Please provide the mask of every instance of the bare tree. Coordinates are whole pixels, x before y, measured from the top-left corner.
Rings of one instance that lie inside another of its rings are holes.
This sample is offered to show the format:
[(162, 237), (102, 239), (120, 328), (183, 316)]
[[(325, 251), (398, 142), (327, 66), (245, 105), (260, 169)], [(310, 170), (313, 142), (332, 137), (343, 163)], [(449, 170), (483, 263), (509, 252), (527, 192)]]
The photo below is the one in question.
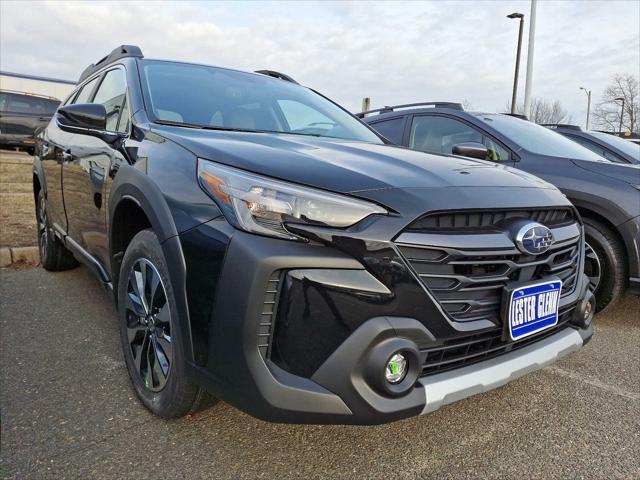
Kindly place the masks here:
[[(532, 121), (538, 124), (547, 124), (570, 123), (572, 122), (572, 118), (568, 113), (559, 100), (552, 101), (541, 98), (533, 98), (531, 104), (531, 112), (529, 118)], [(524, 114), (524, 104), (519, 104), (516, 108), (516, 113), (520, 114)], [(511, 102), (507, 100), (505, 107), (507, 112), (511, 111)]]
[(472, 102), (468, 99), (466, 97), (462, 102), (463, 109), (468, 111), (474, 109)]
[(620, 118), (622, 111), (622, 102), (616, 99), (624, 98), (623, 130), (637, 131), (639, 127), (640, 111), (640, 89), (638, 78), (628, 74), (618, 74), (613, 77), (612, 82), (603, 92), (600, 103), (596, 104), (593, 113), (594, 124), (605, 130), (612, 131), (618, 131), (620, 127)]

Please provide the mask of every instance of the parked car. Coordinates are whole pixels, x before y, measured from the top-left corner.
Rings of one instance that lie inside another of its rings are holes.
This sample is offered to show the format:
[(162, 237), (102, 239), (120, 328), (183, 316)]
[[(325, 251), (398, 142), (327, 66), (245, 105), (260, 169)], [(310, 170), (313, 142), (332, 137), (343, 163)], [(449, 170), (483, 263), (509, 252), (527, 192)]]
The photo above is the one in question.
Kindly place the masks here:
[(597, 299), (597, 308), (601, 310), (614, 301), (628, 288), (634, 293), (640, 294), (640, 166), (614, 163), (548, 129), (516, 116), (465, 111), (459, 103), (431, 102), (385, 108), (358, 115), (370, 125), (395, 144), (430, 153), (478, 158), (521, 169), (555, 184), (577, 208), (584, 221), (587, 246), (586, 271)]
[(518, 170), (475, 160), (431, 155), (387, 145), (378, 134), (333, 102), (277, 72), (251, 73), (203, 65), (146, 59), (138, 47), (123, 46), (83, 72), (77, 87), (39, 137), (33, 172), (42, 266), (59, 271), (83, 261), (115, 295), (125, 362), (137, 395), (151, 411), (166, 418), (183, 415), (197, 408), (206, 391), (257, 417), (271, 421), (321, 423), (381, 423), (432, 411), (443, 405), (500, 385), (582, 347), (591, 338), (594, 301), (581, 267), (584, 254), (581, 218), (568, 200), (552, 185)]
[(554, 124), (545, 126), (561, 134), (612, 162), (626, 164), (640, 164), (640, 145), (631, 142), (619, 136), (606, 133), (587, 130), (583, 130), (580, 126), (563, 124)]
[(0, 147), (7, 148), (21, 148), (33, 154), (35, 142), (35, 132), (48, 124), (60, 101), (54, 98), (27, 93), (4, 90), (0, 90)]

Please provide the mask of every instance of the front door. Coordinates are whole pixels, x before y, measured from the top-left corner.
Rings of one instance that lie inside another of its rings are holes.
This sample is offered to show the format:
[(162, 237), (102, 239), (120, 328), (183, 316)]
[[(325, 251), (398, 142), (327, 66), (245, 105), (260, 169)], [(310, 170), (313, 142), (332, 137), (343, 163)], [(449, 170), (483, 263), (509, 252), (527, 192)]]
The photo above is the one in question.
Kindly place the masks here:
[[(123, 159), (122, 154), (110, 144), (94, 136), (77, 133), (73, 135), (69, 151), (69, 160), (63, 164), (63, 187), (65, 208), (68, 222), (68, 235), (90, 254), (100, 260), (103, 265), (108, 265), (107, 212), (105, 197), (106, 178), (109, 174), (113, 162), (121, 163)], [(97, 103), (105, 106), (107, 117), (106, 130), (113, 132), (126, 132), (129, 127), (129, 118), (126, 100), (126, 87), (124, 70), (119, 67), (105, 73), (90, 101), (75, 103)]]
[(513, 164), (511, 152), (494, 139), (467, 123), (457, 119), (442, 115), (415, 115), (411, 121), (408, 143), (409, 148), (430, 153), (451, 155), (454, 145), (469, 142), (482, 143), (487, 149), (487, 160), (498, 162), (509, 165)]

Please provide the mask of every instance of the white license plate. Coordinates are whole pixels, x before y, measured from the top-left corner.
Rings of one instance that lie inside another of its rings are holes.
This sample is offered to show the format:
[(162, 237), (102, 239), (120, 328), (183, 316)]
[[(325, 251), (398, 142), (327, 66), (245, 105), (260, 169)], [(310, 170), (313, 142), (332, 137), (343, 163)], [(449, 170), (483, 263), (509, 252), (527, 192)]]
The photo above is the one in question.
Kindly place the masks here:
[(556, 325), (558, 321), (558, 311), (562, 286), (562, 280), (543, 282), (514, 289), (511, 293), (510, 297), (508, 315), (508, 330), (511, 341), (524, 338)]

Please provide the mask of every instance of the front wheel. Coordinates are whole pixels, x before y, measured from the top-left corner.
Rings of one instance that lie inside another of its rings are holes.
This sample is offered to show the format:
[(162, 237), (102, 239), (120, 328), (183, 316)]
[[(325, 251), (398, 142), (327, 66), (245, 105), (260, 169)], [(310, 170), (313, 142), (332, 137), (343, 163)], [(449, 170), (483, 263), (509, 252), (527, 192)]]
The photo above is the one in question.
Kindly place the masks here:
[(204, 391), (187, 380), (185, 356), (182, 346), (183, 334), (180, 327), (174, 294), (164, 255), (157, 236), (150, 230), (140, 232), (133, 238), (124, 255), (118, 283), (119, 315), (121, 339), (126, 364), (134, 388), (142, 403), (152, 412), (162, 417), (171, 418), (183, 416), (197, 409), (204, 396)]
[(596, 298), (596, 311), (601, 311), (620, 297), (625, 287), (626, 280), (625, 257), (624, 249), (616, 234), (604, 224), (589, 218), (584, 218), (585, 236), (585, 274), (589, 278), (590, 286)]

